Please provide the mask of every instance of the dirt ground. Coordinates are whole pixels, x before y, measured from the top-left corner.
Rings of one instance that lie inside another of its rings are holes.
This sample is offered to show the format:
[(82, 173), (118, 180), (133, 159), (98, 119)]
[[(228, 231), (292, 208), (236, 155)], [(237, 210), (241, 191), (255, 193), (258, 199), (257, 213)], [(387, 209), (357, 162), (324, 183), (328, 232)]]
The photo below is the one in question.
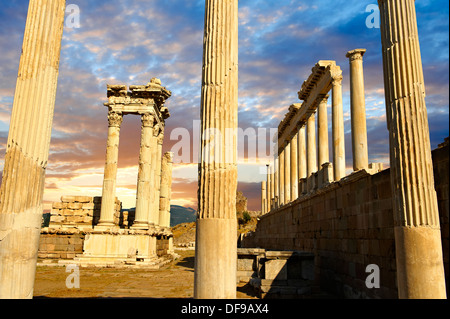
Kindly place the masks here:
[[(55, 267), (41, 266), (37, 267), (34, 291), (34, 298), (193, 298), (194, 266), (194, 250), (176, 251), (181, 257), (158, 270), (134, 269), (94, 268), (80, 268), (80, 288), (67, 289), (66, 284), (66, 278), (72, 273), (66, 273), (66, 267)], [(242, 284), (237, 287), (237, 299), (256, 298), (250, 286)]]

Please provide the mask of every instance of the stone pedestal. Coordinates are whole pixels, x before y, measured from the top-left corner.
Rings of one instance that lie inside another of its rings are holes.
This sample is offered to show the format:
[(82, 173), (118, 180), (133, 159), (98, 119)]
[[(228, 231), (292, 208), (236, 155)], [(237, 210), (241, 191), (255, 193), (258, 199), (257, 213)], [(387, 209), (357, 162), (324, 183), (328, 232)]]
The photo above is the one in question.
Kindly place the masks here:
[(6, 151), (2, 183), (0, 191), (0, 298), (32, 298), (43, 208), (42, 203), (45, 181), (45, 170), (47, 166), (59, 67), (61, 43), (65, 10), (65, 0), (30, 0), (17, 79)]
[(400, 298), (417, 299), (435, 299), (446, 298), (446, 293), (440, 227), (436, 193), (434, 187), (433, 165), (431, 155), (428, 121), (425, 100), (425, 88), (420, 51), (414, 0), (395, 1), (391, 0), (379, 0), (383, 57), (387, 118), (390, 140), (390, 164), (391, 182), (393, 197), (398, 290)]

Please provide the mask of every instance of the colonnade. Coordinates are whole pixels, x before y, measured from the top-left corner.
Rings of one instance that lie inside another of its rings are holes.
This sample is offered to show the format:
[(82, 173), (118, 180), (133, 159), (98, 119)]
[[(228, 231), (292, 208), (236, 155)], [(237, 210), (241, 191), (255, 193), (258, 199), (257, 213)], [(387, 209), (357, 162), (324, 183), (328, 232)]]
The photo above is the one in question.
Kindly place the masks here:
[[(332, 61), (319, 61), (312, 70), (312, 74), (303, 84), (298, 96), (304, 103), (291, 105), (288, 112), (278, 128), (278, 153), (272, 164), (268, 164), (267, 173), (267, 180), (263, 182), (262, 193), (262, 212), (265, 213), (291, 202), (302, 196), (312, 193), (319, 188), (323, 187), (334, 181), (338, 181), (346, 176), (345, 145), (342, 88), (343, 77), (341, 69)], [(352, 137), (353, 171), (369, 170), (368, 155), (363, 65), (363, 56), (366, 49), (355, 49), (347, 53), (350, 65), (351, 133)], [(328, 112), (329, 90), (331, 90), (331, 136), (332, 162), (330, 162), (330, 149)]]

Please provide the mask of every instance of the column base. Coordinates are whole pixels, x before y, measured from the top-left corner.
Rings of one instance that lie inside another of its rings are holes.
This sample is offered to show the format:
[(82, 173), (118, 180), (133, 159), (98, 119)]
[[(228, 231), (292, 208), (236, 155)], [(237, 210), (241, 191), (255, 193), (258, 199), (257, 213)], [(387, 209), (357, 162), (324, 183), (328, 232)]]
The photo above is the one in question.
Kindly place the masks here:
[(117, 228), (118, 226), (113, 223), (115, 222), (107, 221), (103, 221), (105, 222), (99, 221), (100, 222), (96, 225), (94, 227), (95, 230), (107, 230)]
[(237, 250), (237, 234), (236, 236), (237, 223), (236, 219), (197, 219), (195, 271), (194, 280), (194, 298), (199, 299), (236, 299)]
[(446, 299), (446, 290), (440, 229), (423, 226), (419, 227), (394, 227), (396, 250), (398, 290), (400, 299)]
[(130, 229), (139, 230), (148, 230), (149, 228), (149, 224), (148, 222), (138, 221), (137, 222), (135, 221), (131, 227), (130, 228)]

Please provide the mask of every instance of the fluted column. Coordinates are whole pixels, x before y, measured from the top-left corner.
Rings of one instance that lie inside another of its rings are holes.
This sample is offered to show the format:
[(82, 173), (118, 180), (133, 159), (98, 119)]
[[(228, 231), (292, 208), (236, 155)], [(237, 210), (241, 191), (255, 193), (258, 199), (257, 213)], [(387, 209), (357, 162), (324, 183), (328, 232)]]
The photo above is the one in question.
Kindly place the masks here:
[[(307, 169), (306, 148), (306, 126), (304, 125), (300, 127), (298, 134), (298, 169), (299, 180), (307, 177)], [(299, 190), (300, 194), (301, 190)]]
[(279, 206), (284, 205), (285, 203), (285, 151), (284, 149), (280, 152), (278, 161), (279, 167), (279, 202)]
[(141, 128), (141, 140), (139, 162), (136, 205), (135, 218), (132, 228), (135, 229), (148, 229), (149, 223), (148, 219), (150, 203), (150, 194), (152, 190), (151, 180), (152, 168), (152, 152), (151, 143), (153, 135), (153, 129), (155, 122), (154, 116), (150, 114), (145, 114), (141, 116), (142, 125)]
[(161, 167), (161, 176), (160, 197), (159, 214), (160, 226), (165, 227), (170, 227), (170, 205), (171, 195), (172, 179), (173, 157), (173, 152), (166, 152), (162, 158)]
[(298, 135), (296, 134), (292, 139), (290, 145), (291, 150), (290, 171), (291, 201), (297, 200), (298, 196), (298, 180), (299, 182), (298, 173)]
[(291, 185), (290, 187), (291, 181), (291, 172), (290, 174), (291, 168), (290, 162), (291, 158), (291, 150), (289, 142), (285, 147), (284, 152), (284, 163), (285, 161), (284, 170), (284, 203), (287, 204), (291, 201)]
[(43, 208), (42, 204), (45, 178), (45, 170), (47, 166), (59, 67), (60, 53), (65, 7), (65, 0), (30, 0), (16, 85), (5, 158), (2, 183), (0, 191), (0, 298), (32, 298)]
[[(237, 246), (236, 227), (237, 155), (238, 97), (238, 0), (206, 0), (205, 11), (204, 45), (201, 102), (201, 159), (199, 165), (199, 189), (198, 194), (199, 200), (197, 221), (194, 287), (194, 298), (200, 298), (223, 299), (236, 297), (236, 280)], [(215, 147), (209, 147), (212, 139)]]
[(123, 119), (122, 114), (113, 111), (109, 111), (108, 116), (108, 124), (109, 122), (108, 131), (106, 157), (102, 194), (102, 198), (100, 218), (97, 228), (109, 228), (115, 226), (114, 221), (116, 190), (116, 182), (118, 163), (118, 154), (120, 129)]
[(439, 216), (434, 181), (427, 113), (425, 101), (425, 88), (421, 58), (414, 0), (384, 0), (379, 2), (384, 73), (387, 121), (390, 139), (390, 169), (393, 198), (398, 290), (400, 298), (437, 299), (446, 298), (446, 293)]
[(329, 151), (328, 128), (327, 104), (329, 95), (325, 95), (320, 97), (318, 108), (318, 126), (317, 124), (318, 130), (318, 167), (321, 168), (323, 164), (328, 163), (330, 159), (329, 158)]
[(316, 141), (316, 137), (315, 118), (315, 114), (311, 114), (307, 121), (307, 176), (308, 178), (316, 172), (317, 172), (317, 162)]
[(334, 181), (338, 181), (345, 176), (346, 172), (345, 159), (345, 144), (344, 121), (343, 111), (342, 92), (342, 74), (334, 74), (332, 80), (332, 122), (333, 152)]
[(353, 170), (356, 171), (368, 168), (368, 155), (367, 134), (366, 119), (365, 96), (364, 82), (363, 65), (363, 56), (366, 51), (365, 49), (355, 49), (347, 53), (346, 57), (349, 58), (350, 64), (350, 96), (351, 104), (350, 108), (351, 112), (352, 143), (353, 165)]

